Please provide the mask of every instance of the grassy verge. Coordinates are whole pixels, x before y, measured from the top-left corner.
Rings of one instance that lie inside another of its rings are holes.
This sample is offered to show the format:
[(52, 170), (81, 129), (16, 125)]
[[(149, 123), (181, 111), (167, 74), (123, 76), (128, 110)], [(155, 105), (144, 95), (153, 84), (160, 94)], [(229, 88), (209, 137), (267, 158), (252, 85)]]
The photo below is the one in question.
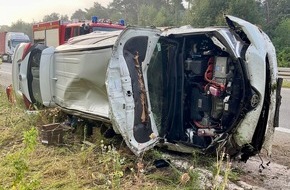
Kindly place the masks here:
[(285, 88), (290, 88), (290, 81), (288, 80), (283, 80), (283, 82), (282, 87)]
[[(41, 144), (39, 129), (42, 125), (56, 121), (63, 121), (63, 117), (58, 117), (60, 114), (55, 109), (47, 110), (32, 114), (25, 111), (21, 105), (8, 103), (7, 98), (2, 89), (0, 89), (0, 180), (0, 190), (5, 189), (22, 189), (24, 190), (37, 189), (139, 189), (200, 189), (200, 174), (195, 168), (203, 164), (205, 159), (204, 156), (200, 157), (195, 154), (189, 159), (189, 163), (193, 166), (188, 169), (179, 169), (171, 164), (167, 167), (157, 169), (153, 164), (154, 160), (162, 158), (162, 154), (157, 150), (153, 150), (147, 151), (140, 159), (133, 155), (119, 136), (109, 140), (102, 137), (100, 128), (97, 123), (92, 137), (86, 139), (93, 143), (90, 145), (82, 144), (84, 129), (82, 126), (78, 126), (77, 132), (73, 133), (70, 131), (65, 134), (64, 143), (60, 146), (49, 146)], [(227, 181), (223, 181), (221, 189), (226, 186)], [(227, 180), (229, 171), (224, 174)], [(215, 161), (210, 161), (210, 165), (214, 165)], [(218, 169), (221, 170), (220, 164)]]

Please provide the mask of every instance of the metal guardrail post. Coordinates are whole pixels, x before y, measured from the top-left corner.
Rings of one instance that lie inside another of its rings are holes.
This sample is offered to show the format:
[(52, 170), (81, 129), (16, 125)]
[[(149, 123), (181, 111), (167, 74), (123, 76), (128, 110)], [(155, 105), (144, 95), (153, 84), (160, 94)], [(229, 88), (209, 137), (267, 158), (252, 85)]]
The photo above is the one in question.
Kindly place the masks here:
[(286, 80), (290, 80), (290, 68), (288, 68), (278, 67), (278, 73), (279, 77), (281, 77)]

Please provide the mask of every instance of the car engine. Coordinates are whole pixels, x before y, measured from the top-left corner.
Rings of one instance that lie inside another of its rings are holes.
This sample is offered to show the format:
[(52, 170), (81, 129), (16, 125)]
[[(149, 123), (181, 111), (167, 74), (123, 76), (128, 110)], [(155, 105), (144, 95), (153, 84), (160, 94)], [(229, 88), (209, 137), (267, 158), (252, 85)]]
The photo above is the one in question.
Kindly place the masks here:
[(205, 38), (200, 40), (196, 39), (189, 40), (189, 42), (186, 46), (188, 52), (184, 61), (184, 109), (185, 131), (187, 138), (187, 142), (197, 146), (205, 147), (211, 142), (214, 137), (224, 132), (230, 127), (236, 112), (237, 112), (239, 102), (241, 98), (240, 79), (239, 72), (236, 71), (235, 62), (230, 58), (229, 54), (223, 51), (212, 42), (210, 38)]

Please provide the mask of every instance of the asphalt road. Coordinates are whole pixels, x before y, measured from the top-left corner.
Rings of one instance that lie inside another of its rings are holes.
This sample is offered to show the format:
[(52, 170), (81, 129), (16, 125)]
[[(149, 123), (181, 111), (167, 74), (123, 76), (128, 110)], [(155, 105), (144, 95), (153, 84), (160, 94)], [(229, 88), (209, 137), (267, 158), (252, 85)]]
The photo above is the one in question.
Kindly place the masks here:
[(1, 84), (4, 88), (5, 87), (9, 86), (12, 82), (11, 75), (12, 77), (12, 64), (10, 63), (5, 63), (5, 62), (1, 64), (1, 60), (0, 63), (0, 86)]
[(282, 88), (281, 94), (282, 96), (282, 101), (280, 109), (279, 128), (285, 128), (290, 130), (290, 120), (288, 122), (288, 119), (290, 119), (290, 90), (289, 88)]
[[(279, 122), (280, 120), (280, 126), (278, 130), (288, 132), (290, 133), (290, 121), (287, 120), (290, 119), (290, 89), (283, 88), (281, 94), (282, 92), (282, 102), (280, 110), (280, 117)], [(12, 83), (11, 74), (12, 76), (12, 64), (10, 63), (2, 63), (0, 66), (0, 85), (6, 87)]]

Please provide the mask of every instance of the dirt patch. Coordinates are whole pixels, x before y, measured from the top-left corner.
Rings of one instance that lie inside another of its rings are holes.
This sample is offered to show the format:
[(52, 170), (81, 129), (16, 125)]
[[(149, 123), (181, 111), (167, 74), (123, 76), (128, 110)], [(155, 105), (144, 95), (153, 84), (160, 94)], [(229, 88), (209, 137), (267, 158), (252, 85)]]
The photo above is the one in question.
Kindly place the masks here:
[(270, 158), (261, 153), (261, 157), (257, 156), (249, 159), (246, 163), (234, 163), (234, 167), (238, 168), (241, 172), (240, 180), (246, 182), (246, 183), (255, 186), (251, 189), (274, 189), (279, 190), (290, 189), (290, 158), (289, 160), (290, 154), (290, 134), (282, 132), (276, 131), (275, 133), (272, 154)]
[(286, 166), (289, 168), (290, 168), (290, 134), (282, 132), (277, 131), (275, 132), (273, 148), (272, 153), (272, 160), (276, 163)]
[(246, 183), (254, 186), (255, 188), (254, 189), (266, 189), (273, 190), (271, 189), (280, 190), (290, 189), (290, 171), (287, 167), (273, 162), (268, 165), (264, 165), (264, 168), (261, 168), (261, 162), (260, 158), (256, 157), (249, 159), (246, 164), (244, 163), (239, 163), (235, 166), (240, 168), (244, 173), (245, 174), (241, 175), (240, 180), (246, 182)]

